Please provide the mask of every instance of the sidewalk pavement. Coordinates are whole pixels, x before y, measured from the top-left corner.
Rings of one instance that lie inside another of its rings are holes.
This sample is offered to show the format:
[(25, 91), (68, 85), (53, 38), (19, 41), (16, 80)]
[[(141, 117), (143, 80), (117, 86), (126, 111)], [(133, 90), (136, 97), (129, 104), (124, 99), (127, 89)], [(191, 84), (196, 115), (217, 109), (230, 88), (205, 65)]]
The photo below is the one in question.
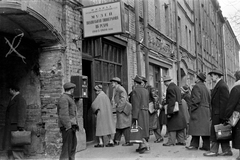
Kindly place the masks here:
[[(154, 135), (151, 135), (149, 142), (151, 148), (149, 152), (145, 152), (144, 154), (140, 154), (135, 151), (138, 147), (137, 143), (132, 146), (121, 146), (124, 142), (124, 138), (122, 138), (121, 144), (118, 146), (113, 147), (93, 148), (96, 143), (96, 142), (87, 143), (87, 147), (86, 150), (81, 151), (76, 154), (76, 160), (110, 160), (123, 160), (121, 159), (128, 160), (210, 160), (214, 159), (219, 160), (235, 160), (238, 155), (238, 150), (234, 149), (232, 150), (233, 152), (233, 156), (227, 157), (223, 157), (219, 156), (215, 157), (204, 157), (203, 154), (205, 151), (198, 150), (192, 151), (187, 150), (184, 146), (170, 146), (168, 147), (161, 145), (167, 141), (167, 138), (164, 138), (164, 142), (158, 143), (154, 143), (155, 138)], [(187, 139), (187, 146), (189, 146), (190, 141), (191, 137)], [(221, 149), (219, 151), (221, 154)]]

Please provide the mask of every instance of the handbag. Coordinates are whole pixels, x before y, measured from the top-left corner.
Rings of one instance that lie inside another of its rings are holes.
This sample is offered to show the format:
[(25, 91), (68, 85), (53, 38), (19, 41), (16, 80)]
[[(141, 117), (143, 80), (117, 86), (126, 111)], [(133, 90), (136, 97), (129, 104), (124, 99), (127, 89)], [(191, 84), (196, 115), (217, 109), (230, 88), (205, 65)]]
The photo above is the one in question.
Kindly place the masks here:
[(232, 126), (228, 124), (229, 125), (219, 124), (218, 125), (214, 125), (214, 127), (216, 135), (216, 139), (219, 140), (231, 140), (232, 138)]
[(232, 115), (229, 119), (229, 123), (233, 128), (238, 122), (240, 117), (240, 113), (238, 111), (234, 111)]
[(173, 111), (175, 113), (179, 111), (179, 106), (178, 102), (175, 102), (175, 105)]
[(138, 123), (137, 120), (135, 125), (133, 124), (130, 130), (130, 143), (143, 143), (142, 130), (142, 129), (139, 125), (138, 127)]
[(12, 146), (17, 146), (30, 145), (31, 143), (31, 131), (11, 131), (11, 142)]

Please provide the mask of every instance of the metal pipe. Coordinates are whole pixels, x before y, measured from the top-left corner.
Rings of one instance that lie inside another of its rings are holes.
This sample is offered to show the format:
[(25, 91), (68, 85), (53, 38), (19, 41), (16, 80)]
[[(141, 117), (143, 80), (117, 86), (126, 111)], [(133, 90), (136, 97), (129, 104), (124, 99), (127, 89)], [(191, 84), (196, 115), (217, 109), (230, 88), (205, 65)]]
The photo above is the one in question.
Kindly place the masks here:
[(175, 0), (175, 18), (176, 34), (176, 40), (177, 56), (177, 78), (178, 76), (177, 81), (178, 86), (182, 85), (181, 84), (181, 70), (180, 65), (181, 59), (179, 51), (179, 46), (178, 31), (178, 13), (177, 2), (178, 4), (177, 0)]
[(144, 24), (144, 43), (147, 48), (145, 50), (145, 72), (146, 78), (149, 82), (149, 57), (148, 42), (147, 34), (148, 30), (148, 0), (143, 0), (143, 8)]
[(136, 37), (135, 35), (136, 43), (136, 49), (137, 65), (137, 74), (140, 75), (141, 75), (141, 64), (140, 49), (140, 40), (139, 36), (140, 38), (139, 25), (139, 1), (137, 0), (134, 1), (135, 13), (135, 31)]

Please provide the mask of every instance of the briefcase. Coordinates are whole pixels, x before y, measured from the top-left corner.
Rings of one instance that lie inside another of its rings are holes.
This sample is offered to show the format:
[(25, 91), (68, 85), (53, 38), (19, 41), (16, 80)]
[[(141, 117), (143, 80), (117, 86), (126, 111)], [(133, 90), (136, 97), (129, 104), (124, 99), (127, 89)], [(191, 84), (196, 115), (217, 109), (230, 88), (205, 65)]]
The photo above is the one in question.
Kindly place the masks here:
[(216, 135), (217, 140), (231, 140), (232, 138), (232, 126), (228, 124), (229, 125), (217, 124), (219, 125), (214, 125), (214, 127)]
[(138, 127), (138, 123), (136, 120), (136, 124), (133, 124), (130, 130), (130, 143), (143, 143), (142, 130), (142, 129), (139, 125)]
[(31, 131), (12, 131), (11, 134), (11, 142), (12, 146), (17, 146), (30, 145), (31, 143)]

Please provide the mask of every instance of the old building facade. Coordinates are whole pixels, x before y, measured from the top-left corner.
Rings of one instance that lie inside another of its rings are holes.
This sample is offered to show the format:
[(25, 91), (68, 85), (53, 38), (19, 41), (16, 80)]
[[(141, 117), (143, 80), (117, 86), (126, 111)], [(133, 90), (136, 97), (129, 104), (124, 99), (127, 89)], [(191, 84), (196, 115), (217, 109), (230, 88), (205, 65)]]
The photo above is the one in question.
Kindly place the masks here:
[[(227, 24), (223, 33), (224, 18), (219, 10), (219, 6), (216, 0), (134, 0), (121, 0), (123, 8), (122, 13), (124, 20), (125, 31), (121, 34), (87, 38), (83, 37), (83, 25), (82, 8), (116, 1), (112, 0), (41, 0), (37, 1), (3, 0), (0, 3), (0, 44), (1, 48), (0, 79), (0, 102), (1, 108), (0, 129), (0, 143), (3, 143), (4, 120), (5, 112), (9, 99), (7, 86), (11, 83), (18, 84), (28, 105), (27, 116), (27, 129), (32, 131), (32, 143), (28, 148), (29, 155), (58, 156), (60, 151), (61, 143), (61, 137), (57, 123), (57, 101), (63, 91), (62, 85), (70, 80), (72, 76), (88, 76), (88, 98), (79, 98), (75, 100), (78, 105), (78, 119), (81, 131), (77, 132), (78, 142), (78, 151), (86, 149), (86, 142), (95, 141), (95, 117), (91, 110), (91, 104), (95, 97), (93, 87), (97, 84), (102, 84), (104, 92), (111, 98), (113, 93), (110, 83), (111, 78), (117, 76), (122, 79), (122, 84), (128, 93), (132, 90), (133, 78), (137, 74), (148, 78), (149, 84), (158, 89), (160, 98), (166, 90), (162, 80), (163, 75), (170, 75), (179, 86), (186, 84), (194, 85), (194, 75), (200, 71), (207, 72), (214, 68), (219, 68), (223, 70), (226, 65), (226, 71), (230, 80), (233, 67), (238, 67), (238, 61), (234, 61), (236, 66), (231, 66), (232, 62), (237, 56), (239, 46)], [(223, 54), (230, 48), (232, 54)], [(211, 88), (212, 84), (207, 80), (207, 85)], [(230, 35), (225, 37), (223, 45), (223, 34)], [(136, 13), (138, 16), (139, 21), (136, 21)], [(231, 49), (234, 42), (235, 48)]]

